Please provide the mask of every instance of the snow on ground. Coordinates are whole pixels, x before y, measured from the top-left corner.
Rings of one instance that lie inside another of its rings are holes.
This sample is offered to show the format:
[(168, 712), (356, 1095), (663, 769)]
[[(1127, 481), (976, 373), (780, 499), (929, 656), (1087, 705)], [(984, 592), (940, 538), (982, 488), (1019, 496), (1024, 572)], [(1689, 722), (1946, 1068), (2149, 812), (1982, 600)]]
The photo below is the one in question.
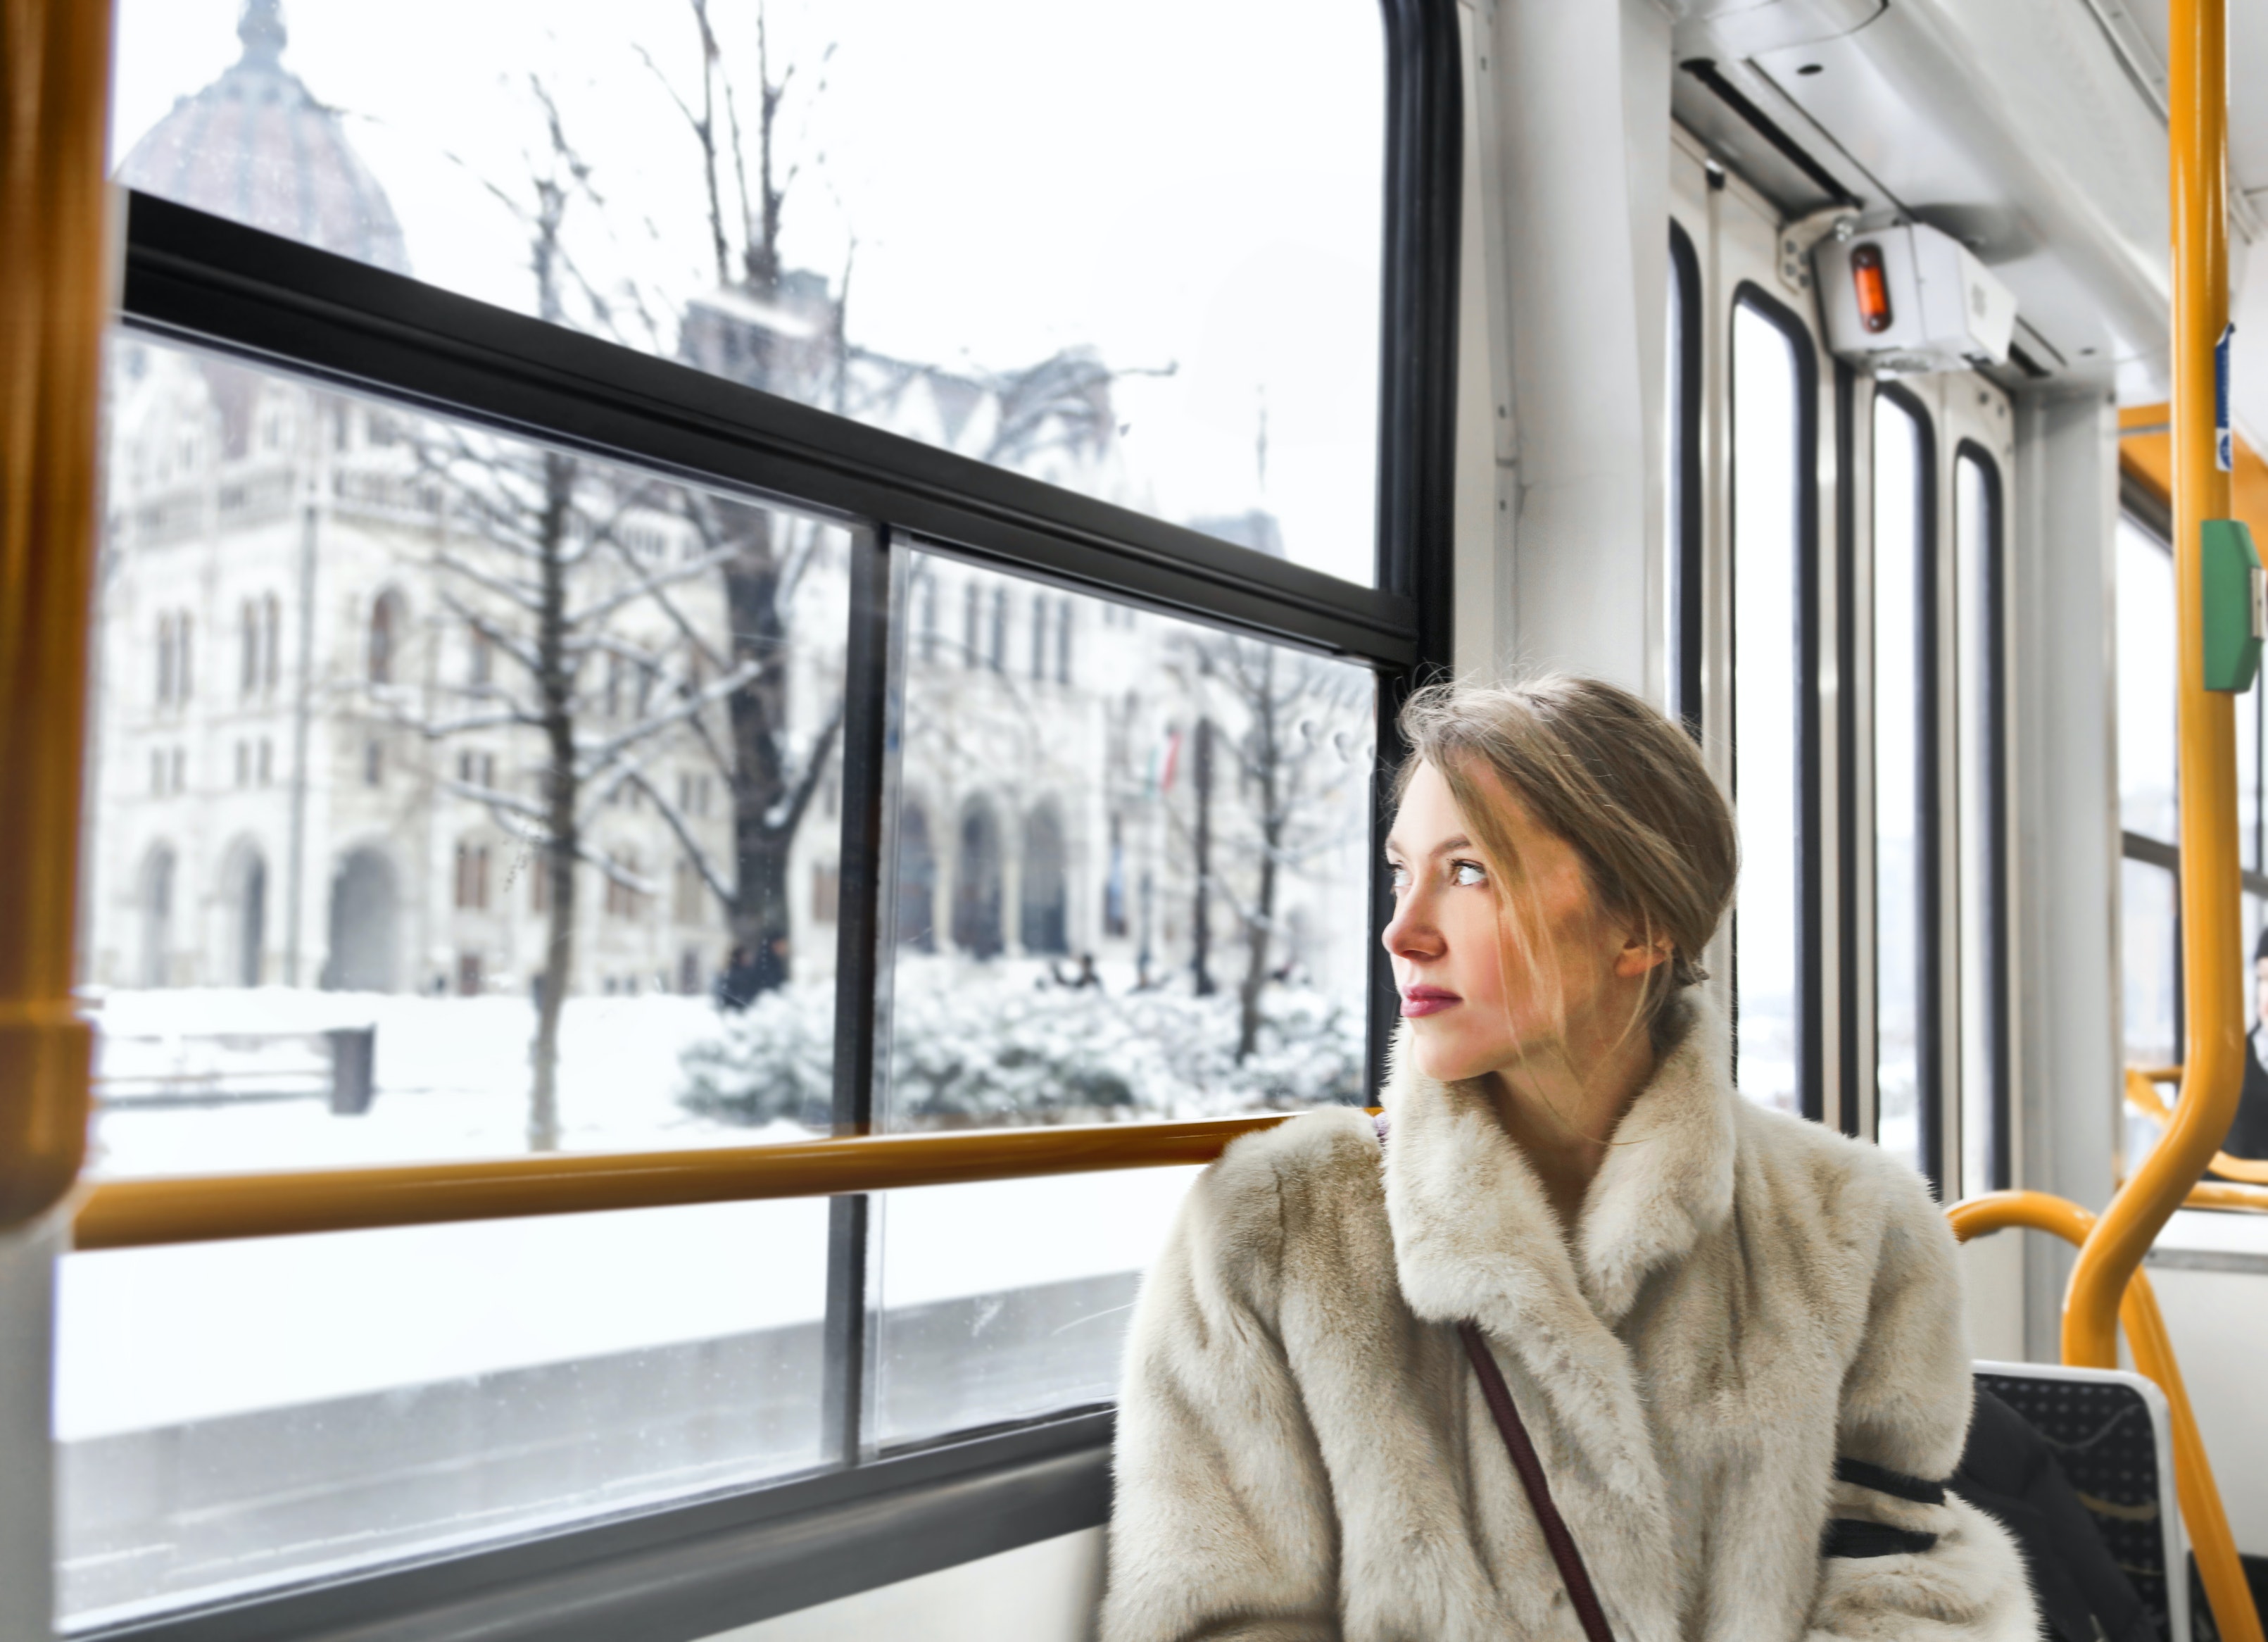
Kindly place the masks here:
[[(58, 1303), (57, 1437), (65, 1440), (810, 1321), (823, 1314), (828, 1208), (816, 1199), (488, 1222), (75, 1254), (63, 1261)], [(246, 1047), (253, 1035), (372, 1024), (377, 1029), (377, 1097), (366, 1115), (335, 1117), (320, 1097), (107, 1109), (97, 1121), (99, 1177), (356, 1165), (523, 1153), (529, 1007), (524, 1001), (320, 994), (276, 989), (112, 993), (100, 1002), (103, 1072), (150, 1089), (167, 1069), (238, 1073), (261, 1064), (284, 1086), (293, 1054), (306, 1080), (327, 1076), (307, 1045)], [(1147, 1267), (1195, 1171), (1177, 1167), (892, 1193), (880, 1208), (880, 1278), (885, 1306), (906, 1305)], [(581, 1150), (747, 1143), (806, 1135), (787, 1122), (755, 1129), (690, 1115), (678, 1105), (683, 1047), (718, 1030), (705, 1000), (650, 996), (571, 1000), (563, 1020), (562, 1112), (567, 1147)]]
[[(91, 1172), (95, 1178), (346, 1166), (516, 1155), (525, 1151), (534, 1006), (521, 998), (342, 994), (272, 987), (112, 991), (93, 1011), (100, 1039), (97, 1075), (139, 1095), (160, 1080), (193, 1091), (217, 1079), (218, 1089), (303, 1090), (297, 1098), (210, 1099), (104, 1108), (98, 1115)], [(681, 1050), (719, 1032), (718, 1012), (706, 999), (655, 995), (571, 998), (563, 1015), (560, 1095), (563, 1148), (571, 1150), (699, 1147), (803, 1137), (792, 1124), (757, 1130), (692, 1114), (680, 1105)], [(307, 1037), (254, 1044), (262, 1036), (374, 1025), (377, 1095), (366, 1114), (335, 1117), (324, 1095), (329, 1075), (320, 1046)]]

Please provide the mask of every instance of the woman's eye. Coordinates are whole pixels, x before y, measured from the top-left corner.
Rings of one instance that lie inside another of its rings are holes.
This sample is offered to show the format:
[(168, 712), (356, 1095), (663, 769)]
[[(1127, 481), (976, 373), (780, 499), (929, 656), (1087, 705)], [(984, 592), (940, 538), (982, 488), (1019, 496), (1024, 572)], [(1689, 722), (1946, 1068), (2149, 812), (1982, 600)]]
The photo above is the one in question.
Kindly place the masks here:
[(1452, 864), (1452, 883), (1460, 887), (1481, 885), (1486, 882), (1485, 871), (1479, 862), (1456, 862)]
[(1407, 868), (1401, 864), (1389, 862), (1389, 879), (1391, 887), (1397, 891), (1409, 887), (1410, 876)]

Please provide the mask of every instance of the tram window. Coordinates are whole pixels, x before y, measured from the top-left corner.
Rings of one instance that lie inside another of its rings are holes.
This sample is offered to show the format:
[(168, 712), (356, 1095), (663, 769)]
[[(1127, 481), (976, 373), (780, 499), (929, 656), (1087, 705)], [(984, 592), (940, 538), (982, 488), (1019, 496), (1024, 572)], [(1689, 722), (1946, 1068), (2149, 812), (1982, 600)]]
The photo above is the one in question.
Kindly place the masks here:
[(1954, 480), (1955, 677), (1959, 1010), (1959, 1076), (1962, 1148), (1960, 1192), (1972, 1193), (2007, 1184), (2006, 959), (2002, 643), (2003, 578), (1999, 471), (1988, 456), (1966, 445), (1955, 455)]
[[(106, 760), (94, 792), (85, 952), (99, 1027), (93, 1172), (98, 1177), (316, 1166), (738, 1141), (763, 1121), (828, 1121), (835, 939), (784, 886), (836, 842), (813, 797), (840, 729), (848, 605), (846, 535), (804, 516), (406, 412), (384, 447), (239, 450), (226, 428), (246, 405), (284, 405), (301, 428), (351, 419), (341, 395), (153, 340), (122, 339), (113, 385), (109, 563), (98, 639), (107, 663), (135, 654), (152, 610), (284, 595), (298, 672), (274, 698), (192, 702), (192, 732), (262, 735), (287, 751), (272, 782), (154, 803), (136, 776), (147, 748), (182, 736), (181, 710), (154, 714), (130, 684), (100, 688), (92, 706)], [(374, 1032), (375, 1096), (352, 1123), (331, 1115), (327, 1032)], [(690, 946), (671, 922), (659, 862), (691, 862), (712, 921)], [(453, 840), (470, 833), (493, 839), (493, 892), (463, 898)], [(777, 995), (822, 1024), (805, 1038), (761, 1041), (745, 1024)], [(381, 683), (364, 665), (373, 611), (387, 614), (394, 662)], [(378, 741), (404, 779), (374, 790), (360, 783), (360, 751)], [(674, 775), (696, 771), (725, 796), (704, 815), (687, 814)], [(158, 479), (144, 450), (176, 448), (192, 433), (204, 460)], [(149, 862), (163, 857), (173, 901), (219, 916), (154, 913)], [(468, 632), (486, 635), (496, 653), (483, 679), (458, 654)], [(545, 1010), (553, 941), (564, 940), (570, 980)], [(730, 993), (740, 1014), (683, 994), (686, 974)], [(769, 633), (738, 631), (727, 612), (754, 597)], [(572, 898), (534, 891), (571, 854)], [(98, 680), (130, 680), (130, 667), (103, 664)]]
[[(212, 7), (129, 0), (120, 16), (114, 148), (133, 186), (708, 370), (1359, 581), (1371, 581), (1379, 388), (1372, 319), (1380, 310), (1384, 41), (1376, 7), (1312, 8), (1291, 0), (1164, 0), (1134, 10), (1015, 0), (716, 9), (405, 0), (386, 8), (308, 4), (252, 0), (234, 42), (216, 35)], [(248, 165), (238, 156), (254, 119), (269, 122), (270, 150)], [(280, 155), (295, 141), (320, 159), (316, 188)], [(219, 113), (191, 96), (219, 71), (231, 89)], [(1298, 41), (1299, 73), (1255, 73)], [(525, 276), (533, 255), (558, 273), (540, 291)]]
[(1671, 225), (1667, 323), (1664, 464), (1665, 536), (1669, 558), (1665, 617), (1670, 699), (1679, 717), (1697, 737), (1702, 725), (1703, 614), (1702, 554), (1704, 536), (1701, 436), (1704, 392), (1699, 262), (1690, 237), (1674, 219)]
[(1751, 1098), (1793, 1113), (1811, 1104), (1804, 976), (1808, 955), (1806, 784), (1809, 635), (1804, 616), (1808, 526), (1805, 466), (1809, 439), (1808, 346), (1749, 297), (1735, 307), (1733, 323), (1733, 546), (1734, 783), (1742, 865), (1734, 921), (1735, 1056), (1740, 1087)]
[[(2176, 595), (2174, 563), (2169, 548), (2130, 517), (2122, 517), (2116, 536), (2117, 746), (2123, 851), (2120, 905), (2124, 1053), (2129, 1065), (2164, 1066), (2179, 1060), (2181, 1038), (2177, 888)], [(2126, 1127), (2132, 1136), (2140, 1120), (2129, 1110)], [(2139, 1153), (2130, 1140), (2129, 1166)]]
[(1918, 409), (1886, 392), (1874, 397), (1873, 439), (1873, 767), (1874, 810), (1875, 1070), (1878, 1143), (1925, 1173), (1931, 1172), (1934, 1076), (1924, 1023), (1935, 1017), (1930, 991), (1936, 943), (1926, 893), (1933, 820), (1925, 767), (1936, 739), (1926, 732), (1932, 699), (1929, 633), (1925, 623), (1933, 579), (1927, 575), (1932, 540), (1929, 434)]
[(471, 1545), (812, 1468), (828, 1459), (822, 1432), (828, 1204), (792, 1200), (201, 1244), (70, 1255), (60, 1266), (54, 1427), (58, 1445), (58, 1617), (70, 1632)]
[(2116, 555), (2119, 794), (2123, 830), (2173, 848), (2177, 843), (2175, 572), (2169, 550), (2131, 519), (2122, 518), (2117, 531)]
[(888, 1076), (877, 1111), (891, 1129), (1225, 1114), (1363, 1096), (1370, 948), (1359, 903), (1344, 891), (1366, 875), (1375, 684), (1365, 668), (1078, 595), (1035, 604), (1020, 578), (924, 553), (911, 574), (948, 588), (960, 581), (1015, 610), (1066, 606), (1088, 640), (1094, 688), (918, 663), (904, 669), (896, 790), (898, 928), (923, 931), (894, 957)]

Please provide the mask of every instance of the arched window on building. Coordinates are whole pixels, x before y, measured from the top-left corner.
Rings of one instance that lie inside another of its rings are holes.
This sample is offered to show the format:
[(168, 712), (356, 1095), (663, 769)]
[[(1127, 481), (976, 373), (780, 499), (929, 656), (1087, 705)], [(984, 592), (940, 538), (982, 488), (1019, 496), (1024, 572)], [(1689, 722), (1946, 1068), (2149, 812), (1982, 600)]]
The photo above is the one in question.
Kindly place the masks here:
[(161, 843), (153, 847), (146, 856), (141, 877), (141, 911), (142, 930), (141, 980), (145, 987), (164, 987), (170, 980), (176, 855), (170, 846)]
[(996, 811), (987, 800), (972, 798), (961, 811), (954, 881), (952, 932), (954, 945), (982, 959), (998, 956), (1004, 949), (1001, 835)]
[(490, 851), (485, 844), (462, 839), (456, 847), (455, 904), (458, 908), (468, 910), (486, 910), (490, 904), (489, 884)]
[(262, 636), (262, 672), (261, 682), (263, 689), (272, 691), (278, 682), (279, 665), (281, 610), (279, 599), (272, 593), (263, 596), (261, 603)]
[(1020, 869), (1020, 938), (1026, 953), (1037, 955), (1062, 955), (1069, 952), (1064, 831), (1058, 810), (1051, 802), (1037, 807), (1026, 818)]
[(926, 952), (935, 950), (934, 916), (938, 866), (924, 810), (917, 803), (907, 801), (900, 810), (895, 918), (897, 943)]
[(239, 844), (231, 854), (224, 883), (224, 893), (231, 928), (230, 977), (238, 985), (248, 987), (260, 986), (264, 979), (267, 884), (268, 876), (264, 855), (258, 847), (248, 840)]
[(406, 621), (401, 595), (391, 590), (380, 595), (372, 606), (368, 633), (367, 677), (372, 684), (394, 684), (405, 633)]
[(239, 695), (249, 698), (258, 687), (261, 675), (261, 638), (258, 604), (250, 598), (241, 603), (239, 613)]

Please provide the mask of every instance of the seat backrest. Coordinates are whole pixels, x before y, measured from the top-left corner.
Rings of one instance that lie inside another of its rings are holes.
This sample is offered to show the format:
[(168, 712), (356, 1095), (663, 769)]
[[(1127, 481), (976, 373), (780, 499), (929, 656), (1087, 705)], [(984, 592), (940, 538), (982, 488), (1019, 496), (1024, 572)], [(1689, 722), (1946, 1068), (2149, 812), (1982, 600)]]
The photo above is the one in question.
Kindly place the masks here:
[(1973, 1365), (1977, 1382), (2013, 1408), (2052, 1446), (2064, 1475), (2089, 1513), (2109, 1549), (2169, 1642), (2192, 1642), (2186, 1543), (2176, 1497), (2169, 1413), (2165, 1397), (2154, 1384), (2137, 1373), (2043, 1365), (1978, 1361)]

